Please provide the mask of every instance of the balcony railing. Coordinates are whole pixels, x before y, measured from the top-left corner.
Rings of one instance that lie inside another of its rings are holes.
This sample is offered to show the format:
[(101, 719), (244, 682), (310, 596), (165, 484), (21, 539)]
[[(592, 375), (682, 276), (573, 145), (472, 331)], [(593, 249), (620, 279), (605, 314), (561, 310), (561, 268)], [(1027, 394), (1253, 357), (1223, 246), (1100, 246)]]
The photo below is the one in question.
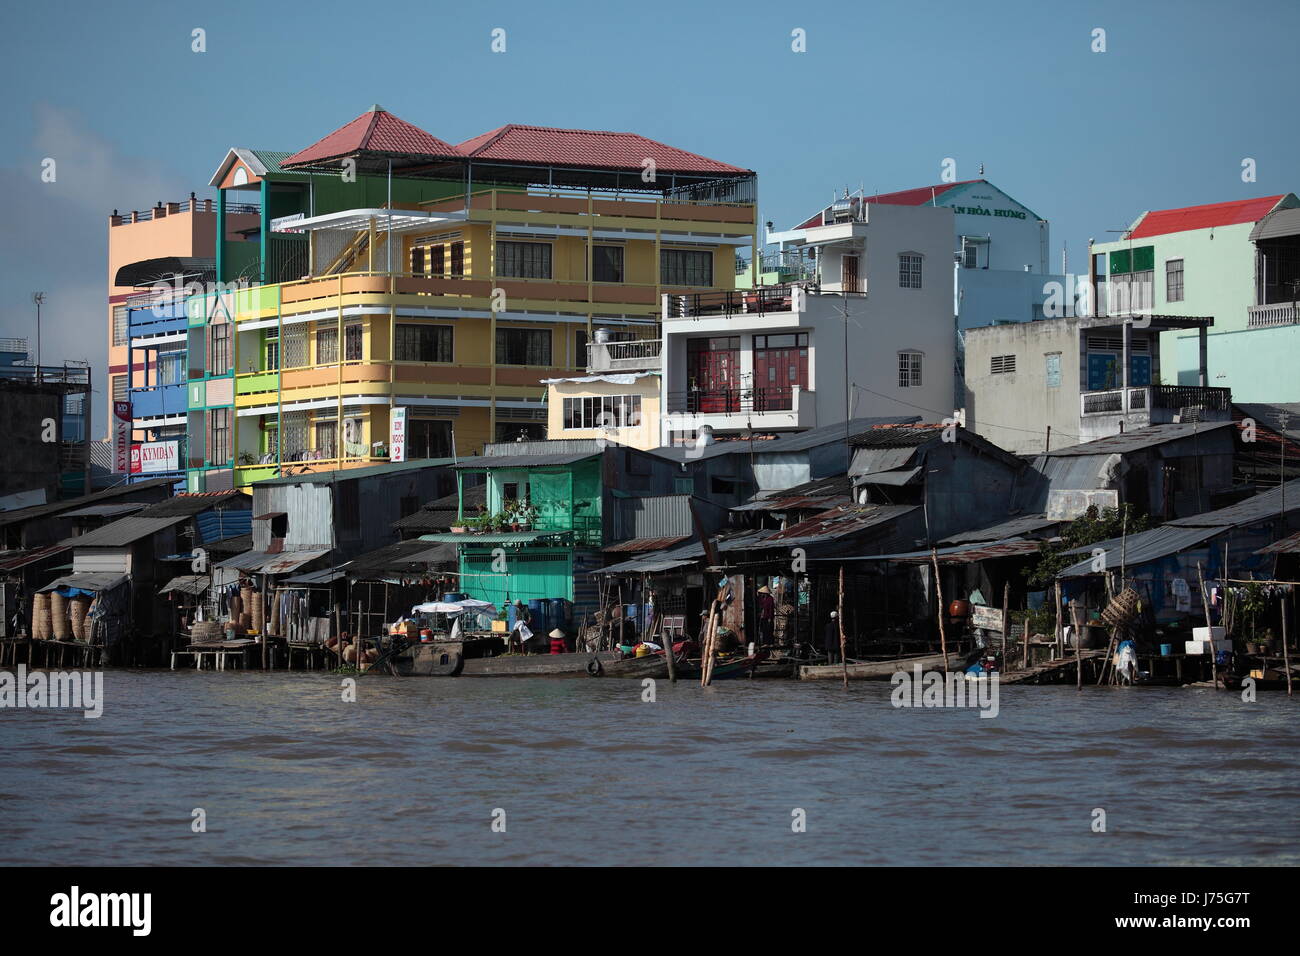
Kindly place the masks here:
[(1080, 395), (1080, 416), (1132, 414), (1145, 414), (1154, 424), (1171, 420), (1174, 413), (1193, 408), (1206, 412), (1226, 414), (1231, 408), (1231, 390), (1226, 388), (1191, 386), (1170, 386), (1158, 385), (1088, 392)]
[(144, 222), (186, 212), (215, 212), (216, 206), (214, 200), (191, 197), (179, 202), (162, 203), (150, 209), (133, 211), (125, 214), (118, 214), (115, 210), (110, 219), (110, 226), (118, 226), (138, 222)]
[(696, 389), (668, 394), (669, 414), (736, 414), (794, 410), (798, 386), (742, 389)]
[(1248, 307), (1248, 328), (1262, 328), (1275, 327), (1296, 324), (1298, 319), (1296, 303), (1287, 302), (1262, 305)]
[(661, 341), (657, 339), (588, 343), (588, 369), (594, 372), (643, 370), (657, 369), (660, 364)]
[(770, 313), (786, 313), (802, 310), (802, 287), (793, 285), (782, 285), (745, 290), (729, 290), (664, 296), (664, 319), (679, 319), (693, 317), (730, 317), (736, 315), (762, 315)]

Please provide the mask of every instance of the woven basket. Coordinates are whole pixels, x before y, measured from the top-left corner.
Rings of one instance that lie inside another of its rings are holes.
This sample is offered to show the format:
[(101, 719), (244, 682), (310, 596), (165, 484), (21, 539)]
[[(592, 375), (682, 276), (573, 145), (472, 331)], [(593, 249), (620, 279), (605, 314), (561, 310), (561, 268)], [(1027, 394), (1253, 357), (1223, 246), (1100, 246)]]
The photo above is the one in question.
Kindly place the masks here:
[(68, 600), (55, 590), (51, 595), (51, 611), (52, 633), (55, 640), (66, 641), (70, 639), (72, 634)]
[(34, 595), (33, 604), (32, 635), (35, 640), (49, 640), (52, 632), (50, 597), (50, 592), (41, 592)]
[(1122, 625), (1136, 617), (1138, 612), (1139, 596), (1133, 588), (1126, 588), (1111, 601), (1101, 614), (1101, 619), (1107, 624), (1114, 627)]
[(70, 606), (70, 621), (72, 634), (75, 640), (86, 643), (89, 628), (87, 618), (91, 600), (88, 596), (79, 595), (71, 599)]

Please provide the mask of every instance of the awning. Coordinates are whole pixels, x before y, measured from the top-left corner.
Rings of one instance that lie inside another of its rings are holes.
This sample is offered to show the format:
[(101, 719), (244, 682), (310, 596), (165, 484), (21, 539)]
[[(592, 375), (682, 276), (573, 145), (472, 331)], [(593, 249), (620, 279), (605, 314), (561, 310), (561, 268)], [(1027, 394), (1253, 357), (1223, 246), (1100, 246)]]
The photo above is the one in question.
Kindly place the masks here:
[(115, 286), (138, 288), (152, 285), (158, 282), (172, 279), (179, 276), (201, 280), (215, 281), (215, 259), (196, 257), (178, 257), (170, 256), (137, 261), (121, 266), (116, 273), (114, 282)]
[(914, 468), (876, 472), (855, 477), (854, 480), (855, 484), (872, 484), (894, 486), (904, 486), (913, 481), (922, 472), (918, 466)]
[(326, 569), (306, 572), (302, 574), (289, 577), (282, 580), (281, 584), (286, 586), (307, 587), (323, 587), (345, 577), (347, 573), (343, 567), (336, 567)]
[(295, 232), (334, 231), (354, 232), (368, 230), (373, 220), (378, 230), (399, 233), (424, 230), (448, 223), (465, 221), (464, 212), (408, 210), (373, 208), (360, 208), (325, 214), (293, 221), (288, 227)]
[(117, 572), (80, 572), (60, 577), (38, 590), (42, 592), (55, 590), (88, 593), (96, 593), (112, 590), (128, 582), (127, 576)]
[(1112, 539), (1070, 550), (1066, 554), (1085, 553), (1089, 556), (1059, 572), (1057, 578), (1070, 578), (1081, 577), (1101, 572), (1094, 569), (1093, 551), (1099, 549), (1105, 552), (1105, 568), (1117, 570), (1122, 566), (1130, 569), (1140, 565), (1173, 555), (1196, 546), (1228, 530), (1224, 527), (1200, 528), (1184, 528), (1166, 525), (1130, 536), (1125, 539)]
[(523, 531), (519, 532), (497, 532), (481, 534), (469, 533), (438, 533), (420, 536), (420, 541), (439, 542), (472, 545), (501, 544), (521, 544), (535, 542), (546, 539), (564, 540), (573, 534), (569, 531)]
[(456, 602), (428, 602), (412, 607), (412, 613), (431, 613), (460, 614), (466, 612), (496, 615), (499, 611), (493, 603), (472, 599), (466, 599)]
[(197, 596), (207, 590), (210, 584), (210, 578), (206, 575), (183, 575), (172, 578), (158, 593), (178, 592)]
[(1039, 550), (1041, 541), (1016, 538), (998, 541), (970, 543), (936, 549), (933, 555), (930, 549), (924, 549), (875, 555), (845, 556), (830, 558), (808, 558), (812, 561), (829, 561), (837, 563), (850, 561), (873, 562), (889, 561), (908, 564), (929, 564), (936, 556), (940, 564), (969, 564), (985, 560), (1032, 555)]

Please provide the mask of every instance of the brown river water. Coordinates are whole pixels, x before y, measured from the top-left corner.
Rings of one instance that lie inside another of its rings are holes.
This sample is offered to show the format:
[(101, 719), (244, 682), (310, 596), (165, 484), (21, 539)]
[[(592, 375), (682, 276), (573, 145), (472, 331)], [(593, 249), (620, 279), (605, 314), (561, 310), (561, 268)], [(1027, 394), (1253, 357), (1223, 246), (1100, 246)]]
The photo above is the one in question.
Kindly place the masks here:
[[(1023, 865), (1300, 864), (1300, 700), (1269, 692), (1246, 704), (1239, 694), (1202, 688), (1003, 687), (996, 719), (981, 719), (975, 709), (895, 709), (888, 683), (721, 682), (710, 688), (659, 681), (656, 702), (643, 702), (640, 681), (605, 679), (360, 678), (355, 703), (341, 700), (340, 677), (323, 674), (108, 671), (100, 720), (67, 710), (0, 710), (0, 863), (121, 865), (766, 864)], [(191, 832), (196, 807), (206, 814), (206, 833)], [(1105, 832), (1093, 832), (1096, 808), (1105, 811)], [(504, 810), (505, 832), (492, 831), (496, 810)], [(807, 830), (793, 832), (801, 809)]]

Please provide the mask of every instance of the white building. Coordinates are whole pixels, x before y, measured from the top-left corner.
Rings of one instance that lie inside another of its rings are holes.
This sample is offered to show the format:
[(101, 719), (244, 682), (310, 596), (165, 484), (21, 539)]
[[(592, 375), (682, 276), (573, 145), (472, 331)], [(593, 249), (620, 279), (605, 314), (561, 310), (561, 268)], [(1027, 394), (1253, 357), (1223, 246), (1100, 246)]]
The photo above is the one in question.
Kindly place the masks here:
[(662, 433), (665, 444), (689, 440), (705, 425), (715, 434), (755, 431), (797, 431), (862, 417), (918, 415), (930, 423), (952, 415), (955, 353), (950, 272), (954, 212), (949, 208), (863, 204), (851, 219), (801, 228), (797, 242), (818, 251), (818, 278), (815, 282), (665, 298), (662, 357)]

